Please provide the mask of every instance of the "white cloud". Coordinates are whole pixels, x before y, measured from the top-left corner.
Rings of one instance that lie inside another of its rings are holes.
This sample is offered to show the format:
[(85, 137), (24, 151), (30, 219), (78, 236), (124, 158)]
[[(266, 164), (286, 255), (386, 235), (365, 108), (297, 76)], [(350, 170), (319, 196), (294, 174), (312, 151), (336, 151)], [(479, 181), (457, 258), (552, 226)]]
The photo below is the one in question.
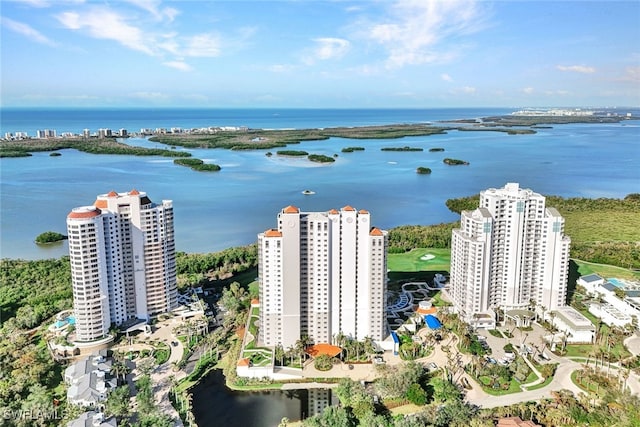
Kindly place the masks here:
[(636, 83), (640, 83), (640, 66), (634, 66), (630, 67), (626, 67), (624, 75), (621, 79), (621, 80), (626, 81), (628, 81)]
[(446, 73), (444, 73), (440, 76), (443, 81), (452, 82), (453, 82), (453, 78), (448, 74)]
[(10, 30), (22, 35), (35, 42), (55, 47), (56, 43), (51, 40), (45, 36), (37, 30), (26, 24), (16, 21), (10, 19), (3, 16), (0, 21), (3, 26)]
[(11, 0), (14, 2), (27, 4), (27, 5), (38, 8), (46, 8), (51, 6), (50, 2), (46, 0)]
[[(55, 16), (65, 28), (76, 31), (81, 31), (94, 38), (115, 41), (130, 49), (148, 54), (148, 55), (161, 57), (168, 53), (180, 57), (216, 57), (220, 55), (222, 43), (219, 36), (211, 33), (205, 33), (187, 36), (182, 36), (175, 32), (161, 33), (148, 31), (134, 24), (133, 18), (104, 7), (93, 7), (79, 11), (68, 11)], [(183, 63), (179, 64), (174, 61), (168, 61), (165, 65), (184, 70), (189, 66)], [(136, 4), (150, 8), (154, 7), (159, 3), (155, 2), (133, 0)]]
[(181, 71), (191, 71), (192, 67), (186, 63), (182, 61), (168, 61), (163, 63), (163, 65), (180, 70)]
[(113, 40), (131, 49), (151, 55), (157, 54), (152, 47), (154, 42), (141, 29), (127, 23), (126, 18), (117, 13), (105, 8), (93, 8), (84, 13), (72, 12), (65, 12), (56, 16), (59, 22), (68, 29), (86, 31), (91, 36), (95, 38), (102, 39)]
[(587, 66), (581, 65), (573, 65), (567, 66), (561, 65), (557, 65), (556, 68), (561, 71), (566, 72), (590, 73), (594, 73), (596, 71), (594, 67)]
[(293, 65), (285, 64), (275, 64), (268, 67), (269, 72), (270, 71), (276, 73), (284, 73), (292, 71), (295, 67)]
[(522, 91), (523, 92), (526, 94), (532, 94), (534, 92), (534, 88), (532, 87), (525, 87), (527, 88), (523, 88)]
[(211, 34), (199, 34), (185, 38), (185, 46), (182, 52), (182, 55), (194, 57), (215, 57), (220, 55), (221, 51), (221, 43), (218, 36)]
[(368, 30), (368, 37), (386, 48), (388, 52), (387, 66), (391, 68), (419, 64), (449, 61), (455, 54), (449, 49), (445, 49), (442, 45), (446, 39), (478, 32), (484, 25), (484, 17), (475, 0), (398, 0), (389, 11), (393, 19), (386, 22), (372, 25)]
[(550, 96), (564, 96), (570, 94), (570, 92), (566, 90), (548, 90), (544, 92), (544, 94)]
[(472, 95), (477, 93), (477, 89), (475, 87), (467, 86), (463, 86), (465, 87), (460, 87), (453, 89), (450, 90), (449, 93), (454, 94), (463, 94)]
[(125, 0), (128, 2), (150, 13), (154, 18), (158, 20), (162, 20), (167, 17), (168, 21), (173, 21), (175, 17), (179, 14), (179, 11), (171, 7), (167, 7), (161, 8), (161, 0)]
[(317, 44), (312, 50), (311, 54), (305, 57), (304, 62), (308, 64), (312, 64), (317, 60), (327, 60), (340, 58), (350, 49), (350, 43), (348, 40), (337, 38), (328, 38), (317, 38), (312, 40)]

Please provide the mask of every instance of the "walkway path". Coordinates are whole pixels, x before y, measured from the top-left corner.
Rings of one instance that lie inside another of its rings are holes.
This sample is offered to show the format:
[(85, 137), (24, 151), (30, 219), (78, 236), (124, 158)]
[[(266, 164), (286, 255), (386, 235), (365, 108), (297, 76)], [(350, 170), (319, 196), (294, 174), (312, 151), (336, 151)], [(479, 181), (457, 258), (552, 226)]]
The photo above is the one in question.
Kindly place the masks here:
[[(176, 382), (187, 376), (183, 370), (174, 371), (173, 368), (182, 358), (184, 347), (181, 341), (174, 336), (172, 332), (173, 327), (179, 323), (175, 320), (168, 320), (154, 325), (153, 332), (147, 337), (150, 339), (156, 339), (167, 344), (171, 352), (168, 361), (157, 367), (150, 374), (153, 387), (153, 391), (157, 407), (165, 414), (171, 417), (174, 421), (174, 426), (179, 427), (184, 427), (178, 413), (170, 403), (169, 394), (172, 385), (171, 376)], [(149, 344), (135, 343), (134, 344), (120, 346), (119, 349), (127, 351), (131, 350), (133, 351), (153, 348)], [(176, 343), (175, 347), (172, 343)]]

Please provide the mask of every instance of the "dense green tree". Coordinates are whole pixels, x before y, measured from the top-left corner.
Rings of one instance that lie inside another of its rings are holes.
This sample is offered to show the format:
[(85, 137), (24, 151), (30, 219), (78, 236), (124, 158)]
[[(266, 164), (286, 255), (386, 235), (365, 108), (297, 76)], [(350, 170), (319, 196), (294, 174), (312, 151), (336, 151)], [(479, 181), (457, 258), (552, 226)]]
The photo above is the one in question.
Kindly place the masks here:
[(303, 421), (303, 426), (308, 427), (353, 427), (357, 426), (357, 422), (351, 413), (346, 408), (334, 406), (328, 406), (322, 413), (309, 418)]
[(129, 403), (130, 391), (128, 385), (123, 385), (112, 390), (108, 395), (105, 407), (106, 416), (115, 416), (121, 419), (129, 415)]
[(418, 405), (422, 405), (426, 404), (427, 400), (427, 395), (424, 389), (418, 383), (414, 383), (407, 389), (406, 396), (407, 400), (412, 403)]

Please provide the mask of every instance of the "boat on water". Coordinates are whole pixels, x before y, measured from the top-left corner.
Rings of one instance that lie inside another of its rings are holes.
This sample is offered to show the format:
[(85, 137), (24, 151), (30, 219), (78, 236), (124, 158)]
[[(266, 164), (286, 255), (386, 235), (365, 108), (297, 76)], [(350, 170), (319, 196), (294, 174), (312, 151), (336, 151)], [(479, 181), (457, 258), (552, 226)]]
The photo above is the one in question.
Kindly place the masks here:
[(309, 189), (302, 191), (302, 194), (307, 195), (311, 195), (315, 194), (315, 192), (311, 190), (307, 190)]

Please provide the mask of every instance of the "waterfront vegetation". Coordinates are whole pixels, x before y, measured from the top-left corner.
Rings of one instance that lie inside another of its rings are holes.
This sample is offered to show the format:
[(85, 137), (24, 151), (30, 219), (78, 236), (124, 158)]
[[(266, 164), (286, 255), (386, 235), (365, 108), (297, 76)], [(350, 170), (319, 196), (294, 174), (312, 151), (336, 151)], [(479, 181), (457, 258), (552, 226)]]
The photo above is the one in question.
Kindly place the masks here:
[(308, 155), (308, 160), (319, 163), (331, 163), (335, 162), (335, 159), (329, 156), (316, 154), (312, 154)]
[(363, 147), (355, 146), (357, 147), (348, 147), (342, 148), (341, 152), (345, 153), (349, 153), (357, 151), (363, 151), (366, 149)]
[(181, 158), (179, 159), (175, 159), (174, 162), (175, 164), (188, 167), (196, 171), (204, 171), (208, 172), (215, 171), (221, 171), (221, 166), (214, 164), (206, 164), (203, 160), (194, 158)]
[(309, 154), (308, 152), (301, 150), (280, 150), (275, 153), (282, 156), (308, 156)]
[(85, 139), (81, 138), (65, 139), (31, 139), (27, 141), (0, 141), (0, 157), (22, 157), (34, 152), (40, 152), (55, 151), (65, 149), (75, 149), (84, 152), (94, 154), (105, 154), (147, 156), (184, 157), (190, 157), (191, 154), (183, 151), (179, 151), (163, 149), (138, 147), (125, 144), (117, 141), (113, 138), (104, 138), (100, 139), (96, 138)]
[(443, 158), (443, 162), (448, 165), (469, 165), (469, 162), (462, 160), (449, 158), (445, 158), (444, 160)]
[(413, 147), (405, 146), (403, 147), (385, 147), (381, 148), (381, 151), (406, 152), (419, 152), (424, 151), (424, 149), (419, 147)]
[(416, 170), (417, 173), (420, 174), (431, 174), (432, 170), (430, 168), (426, 167), (418, 167)]
[(40, 244), (45, 244), (58, 242), (67, 239), (67, 236), (63, 235), (63, 234), (51, 231), (46, 232), (42, 233), (35, 238), (35, 243)]
[(13, 158), (28, 157), (32, 156), (32, 154), (26, 151), (7, 149), (0, 148), (0, 158)]

